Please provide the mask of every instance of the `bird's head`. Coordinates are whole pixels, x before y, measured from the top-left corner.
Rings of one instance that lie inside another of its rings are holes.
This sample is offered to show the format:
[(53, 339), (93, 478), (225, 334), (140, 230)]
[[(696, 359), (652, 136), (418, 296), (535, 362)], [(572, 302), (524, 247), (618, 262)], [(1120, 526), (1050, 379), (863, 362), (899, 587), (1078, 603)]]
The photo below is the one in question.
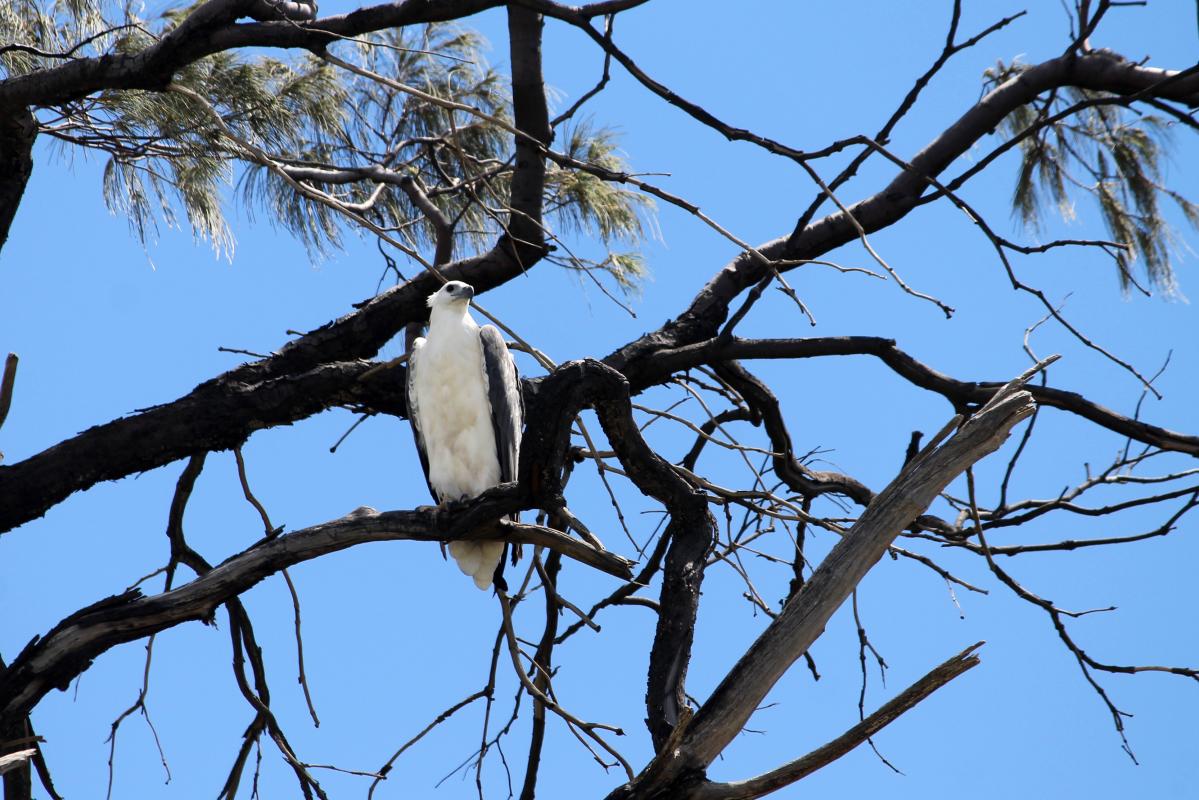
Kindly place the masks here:
[(454, 309), (464, 312), (474, 295), (473, 287), (461, 281), (450, 281), (444, 285), (436, 292), (430, 295), (427, 302), (429, 307), (434, 310), (443, 309)]

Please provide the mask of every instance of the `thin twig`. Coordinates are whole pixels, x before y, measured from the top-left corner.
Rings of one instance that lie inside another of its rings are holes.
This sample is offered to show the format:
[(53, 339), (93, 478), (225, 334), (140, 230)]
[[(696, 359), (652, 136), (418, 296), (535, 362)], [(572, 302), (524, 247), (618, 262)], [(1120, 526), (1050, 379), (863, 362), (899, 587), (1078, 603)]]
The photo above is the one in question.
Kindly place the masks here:
[(564, 709), (547, 695), (539, 690), (527, 676), (520, 662), (520, 653), (512, 622), (511, 601), (506, 592), (497, 587), (496, 594), (500, 604), (503, 618), (503, 628), (514, 670), (525, 689), (530, 695), (538, 698), (544, 705), (562, 718), (572, 729), (587, 736), (617, 760), (631, 781), (636, 775), (624, 757), (610, 745), (597, 733), (597, 729), (608, 730), (622, 736), (624, 731), (601, 723), (591, 723), (582, 721)]
[[(315, 727), (320, 727), (320, 721), (315, 708), (305, 670), (301, 624), (301, 612), (299, 596), (288, 570), (284, 567), (281, 572), (289, 591), (293, 605), (294, 633), (297, 649), (298, 674), (297, 681), (301, 685), (309, 713)], [(266, 538), (270, 539), (278, 535), (282, 529), (273, 527), (266, 509), (251, 491), (246, 473), (241, 447), (236, 447), (234, 453), (239, 479), (245, 499), (258, 511), (264, 525)]]

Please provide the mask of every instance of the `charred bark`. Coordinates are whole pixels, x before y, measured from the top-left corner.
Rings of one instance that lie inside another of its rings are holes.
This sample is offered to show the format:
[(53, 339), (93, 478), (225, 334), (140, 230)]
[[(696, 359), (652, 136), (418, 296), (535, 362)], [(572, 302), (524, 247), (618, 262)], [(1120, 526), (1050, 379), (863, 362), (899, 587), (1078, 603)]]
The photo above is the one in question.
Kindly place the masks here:
[(0, 249), (2, 249), (7, 239), (33, 168), (32, 150), (37, 134), (37, 121), (29, 108), (19, 107), (6, 112), (0, 108)]

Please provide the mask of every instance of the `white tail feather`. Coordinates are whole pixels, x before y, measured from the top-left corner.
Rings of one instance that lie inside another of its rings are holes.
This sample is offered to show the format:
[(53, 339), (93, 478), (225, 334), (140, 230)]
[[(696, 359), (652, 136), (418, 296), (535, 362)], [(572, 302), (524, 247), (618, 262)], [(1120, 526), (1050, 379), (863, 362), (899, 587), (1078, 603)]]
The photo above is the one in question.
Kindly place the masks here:
[(459, 541), (449, 543), (448, 549), (461, 571), (465, 574), (471, 576), (479, 589), (486, 590), (491, 586), (495, 570), (503, 556), (504, 542), (484, 541)]

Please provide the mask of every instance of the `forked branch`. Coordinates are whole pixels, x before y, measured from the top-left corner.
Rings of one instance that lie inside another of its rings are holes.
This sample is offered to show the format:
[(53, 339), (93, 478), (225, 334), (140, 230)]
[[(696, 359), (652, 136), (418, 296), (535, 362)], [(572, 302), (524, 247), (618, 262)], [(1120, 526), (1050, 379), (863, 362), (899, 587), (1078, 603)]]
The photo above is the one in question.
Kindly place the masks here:
[(447, 541), (460, 538), (495, 538), (550, 547), (570, 557), (583, 557), (626, 580), (632, 576), (627, 561), (612, 553), (595, 551), (584, 543), (556, 531), (533, 526), (489, 527), (486, 522), (520, 509), (516, 488), (510, 484), (487, 493), (461, 511), (447, 514), (433, 508), (386, 512), (363, 507), (340, 519), (264, 540), (224, 562), (194, 580), (175, 589), (144, 598), (136, 589), (111, 597), (76, 612), (26, 647), (0, 677), (0, 721), (24, 716), (50, 689), (68, 685), (74, 676), (87, 669), (94, 658), (117, 644), (137, 640), (186, 621), (210, 618), (215, 609), (285, 567), (369, 541)]
[(806, 755), (768, 772), (747, 780), (727, 783), (707, 782), (689, 795), (688, 800), (753, 800), (796, 782), (847, 754), (951, 681), (981, 663), (976, 651), (983, 643), (979, 642), (967, 648), (936, 667), (890, 701), (836, 738)]
[(773, 686), (823, 631), (827, 622), (895, 538), (914, 519), (963, 471), (1004, 443), (1013, 426), (1033, 413), (1034, 402), (1022, 385), (1051, 358), (1000, 389), (990, 401), (967, 420), (957, 417), (902, 469), (897, 478), (872, 501), (852, 529), (836, 545), (799, 592), (740, 659), (684, 729), (635, 782), (616, 791), (612, 797), (637, 797), (702, 773), (738, 734)]

